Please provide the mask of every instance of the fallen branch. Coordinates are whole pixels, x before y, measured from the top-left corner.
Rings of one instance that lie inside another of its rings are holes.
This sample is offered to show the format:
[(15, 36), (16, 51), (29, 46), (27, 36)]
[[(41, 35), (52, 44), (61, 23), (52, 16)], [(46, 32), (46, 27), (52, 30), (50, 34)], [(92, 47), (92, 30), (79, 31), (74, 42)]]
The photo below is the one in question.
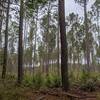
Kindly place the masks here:
[(45, 91), (40, 91), (42, 94), (47, 95), (45, 94), (49, 95), (61, 97), (62, 96), (68, 97), (70, 100), (79, 99), (77, 100), (81, 99), (85, 99), (84, 100), (88, 98), (96, 98), (96, 96), (94, 95), (89, 96), (87, 95), (80, 95), (74, 94), (67, 92), (66, 92), (58, 93), (60, 92), (56, 93), (58, 92)]
[(45, 96), (42, 96), (36, 99), (37, 100), (41, 100), (45, 99)]

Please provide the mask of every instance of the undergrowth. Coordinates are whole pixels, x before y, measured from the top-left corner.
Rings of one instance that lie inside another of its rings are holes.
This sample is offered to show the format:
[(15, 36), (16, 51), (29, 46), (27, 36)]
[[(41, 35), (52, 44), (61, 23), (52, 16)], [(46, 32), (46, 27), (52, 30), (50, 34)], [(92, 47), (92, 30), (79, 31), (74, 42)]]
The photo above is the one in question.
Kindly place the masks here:
[(86, 72), (82, 72), (82, 75), (81, 73), (79, 81), (80, 87), (80, 89), (85, 91), (89, 91), (90, 92), (95, 91), (99, 83), (100, 83), (99, 78), (100, 77), (99, 74), (88, 73)]
[(27, 74), (26, 74), (24, 78), (23, 83), (25, 86), (29, 86), (30, 88), (30, 86), (34, 88), (38, 89), (42, 87), (46, 87), (51, 88), (56, 87), (60, 87), (61, 83), (61, 78), (56, 75), (50, 74), (47, 76), (45, 74), (45, 76), (39, 73), (37, 74), (36, 74), (32, 76), (31, 76)]

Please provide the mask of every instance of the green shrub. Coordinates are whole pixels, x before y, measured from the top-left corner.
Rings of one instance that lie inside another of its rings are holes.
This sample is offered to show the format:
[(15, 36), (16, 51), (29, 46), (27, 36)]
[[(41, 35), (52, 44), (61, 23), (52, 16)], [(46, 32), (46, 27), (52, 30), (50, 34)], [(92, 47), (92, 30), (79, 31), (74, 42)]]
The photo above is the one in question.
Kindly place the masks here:
[(94, 81), (95, 80), (90, 79), (89, 78), (86, 82), (81, 84), (80, 89), (85, 91), (89, 91), (90, 92), (95, 91), (95, 87), (96, 85)]
[(84, 83), (90, 78), (90, 74), (87, 72), (83, 71), (80, 76), (80, 80), (83, 84)]
[(33, 82), (34, 87), (38, 89), (43, 86), (44, 82), (44, 77), (39, 73), (34, 75), (32, 80)]
[(59, 87), (61, 84), (61, 79), (56, 75), (52, 75), (50, 74), (47, 76), (46, 77), (45, 85), (50, 88), (53, 87)]
[(75, 82), (76, 81), (75, 76), (73, 71), (70, 71), (69, 75), (69, 79), (70, 85), (73, 85)]
[(58, 87), (61, 86), (61, 78), (57, 76), (55, 76), (54, 79), (54, 87)]
[(39, 73), (37, 74), (36, 74), (32, 76), (33, 75), (28, 75), (28, 74), (24, 76), (23, 84), (26, 86), (31, 87), (33, 87), (37, 89), (38, 88), (42, 87), (44, 80), (43, 76)]
[(95, 91), (96, 85), (98, 81), (98, 80), (97, 76), (94, 76), (89, 73), (85, 72), (83, 72), (81, 76), (79, 84), (80, 84), (80, 89), (86, 91), (91, 91), (89, 92)]
[(23, 84), (26, 86), (32, 86), (33, 84), (33, 80), (32, 82), (33, 77), (29, 75), (25, 75), (24, 77)]
[(29, 86), (30, 87), (31, 86), (37, 89), (41, 88), (42, 87), (50, 87), (48, 88), (55, 87), (59, 87), (61, 84), (61, 77), (60, 79), (57, 75), (49, 74), (48, 76), (44, 76), (39, 73), (32, 76), (28, 75), (25, 75), (23, 82), (23, 83), (25, 86)]

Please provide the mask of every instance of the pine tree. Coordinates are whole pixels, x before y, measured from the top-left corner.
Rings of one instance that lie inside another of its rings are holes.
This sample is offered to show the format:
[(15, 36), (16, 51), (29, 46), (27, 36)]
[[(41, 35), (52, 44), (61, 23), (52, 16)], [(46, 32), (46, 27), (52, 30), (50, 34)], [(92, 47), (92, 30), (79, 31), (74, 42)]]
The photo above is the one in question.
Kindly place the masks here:
[(60, 32), (61, 46), (61, 68), (62, 82), (62, 86), (64, 91), (68, 91), (69, 86), (68, 75), (68, 54), (67, 41), (66, 36), (65, 21), (65, 13), (64, 4), (64, 0), (59, 0), (59, 18)]

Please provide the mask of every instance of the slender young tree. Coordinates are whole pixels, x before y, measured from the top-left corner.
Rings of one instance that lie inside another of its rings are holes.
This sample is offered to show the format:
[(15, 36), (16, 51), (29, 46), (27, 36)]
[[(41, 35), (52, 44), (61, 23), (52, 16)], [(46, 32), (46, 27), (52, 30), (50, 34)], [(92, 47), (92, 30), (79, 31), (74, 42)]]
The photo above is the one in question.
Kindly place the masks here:
[(1, 34), (2, 26), (2, 18), (0, 21), (0, 48), (2, 48), (2, 38)]
[(81, 5), (82, 7), (83, 5), (84, 11), (84, 26), (85, 40), (85, 45), (86, 49), (85, 52), (86, 58), (86, 62), (87, 66), (86, 67), (86, 71), (89, 72), (90, 70), (90, 51), (89, 38), (89, 28), (88, 23), (87, 10), (87, 4), (89, 0), (74, 0)]
[(20, 15), (19, 28), (19, 37), (18, 50), (18, 83), (20, 84), (22, 82), (23, 76), (23, 0), (20, 0)]
[[(60, 58), (59, 60), (60, 56), (60, 44), (59, 46), (60, 41), (60, 37), (59, 24), (59, 16), (57, 16), (57, 22), (58, 20), (57, 27), (58, 28), (57, 35), (57, 70), (58, 68), (57, 72), (59, 76), (60, 74)], [(57, 14), (59, 14), (58, 9), (59, 11), (59, 7), (58, 6)]]
[(7, 60), (7, 55), (8, 41), (8, 30), (9, 18), (9, 14), (10, 4), (10, 0), (8, 0), (8, 4), (6, 16), (6, 23), (5, 36), (5, 41), (4, 54), (3, 63), (2, 76), (3, 80), (5, 78), (6, 74)]
[(48, 40), (49, 38), (48, 37), (50, 29), (50, 12), (51, 8), (50, 10), (50, 4), (51, 4), (50, 0), (48, 0), (48, 10), (47, 14), (48, 12), (47, 17), (47, 28), (46, 41), (47, 41), (46, 46), (46, 54), (47, 52), (46, 59), (47, 59), (46, 64), (46, 73), (48, 76), (49, 68), (49, 45)]
[(87, 21), (88, 21), (87, 14), (87, 0), (84, 0), (84, 20), (85, 28), (85, 32), (86, 36), (85, 34), (86, 38), (85, 42), (86, 46), (86, 54), (87, 66), (87, 70), (89, 73), (90, 69), (90, 54), (89, 41), (89, 29)]
[[(37, 43), (37, 30), (38, 30), (38, 10), (39, 10), (39, 8), (37, 3), (37, 9), (36, 9), (36, 27), (35, 28), (37, 29), (35, 30), (35, 34), (34, 34), (34, 58), (33, 59), (35, 60), (33, 61), (33, 72), (34, 72), (35, 62), (36, 62), (36, 43)], [(33, 74), (35, 74), (33, 73)]]
[(64, 4), (64, 0), (59, 0), (59, 18), (60, 32), (61, 46), (61, 70), (62, 80), (62, 84), (63, 90), (67, 92), (69, 87), (68, 74), (68, 53), (67, 42), (66, 35), (65, 20), (65, 13)]
[(3, 4), (1, 1), (1, 0), (0, 1), (1, 2), (0, 9), (1, 7), (0, 12), (0, 48), (2, 48), (2, 39), (1, 35), (2, 25), (3, 13), (2, 3)]
[[(59, 38), (59, 30), (58, 28), (57, 40), (57, 63), (58, 75), (60, 75), (60, 63), (59, 56), (60, 58), (59, 52), (60, 54), (60, 50), (59, 46), (60, 48), (59, 43), (60, 41), (59, 40), (60, 36)], [(59, 24), (58, 27), (59, 29)]]
[[(98, 41), (97, 54), (99, 58), (100, 56), (100, 22), (99, 24), (100, 20), (100, 0), (96, 0), (94, 4), (96, 8), (97, 17), (96, 15), (97, 23), (97, 27), (98, 37)], [(100, 64), (99, 60), (98, 63), (99, 64)]]
[(96, 0), (94, 4), (96, 8), (97, 18), (97, 28), (98, 36), (99, 46), (100, 48), (100, 27), (99, 23), (100, 17), (100, 1), (98, 0)]

